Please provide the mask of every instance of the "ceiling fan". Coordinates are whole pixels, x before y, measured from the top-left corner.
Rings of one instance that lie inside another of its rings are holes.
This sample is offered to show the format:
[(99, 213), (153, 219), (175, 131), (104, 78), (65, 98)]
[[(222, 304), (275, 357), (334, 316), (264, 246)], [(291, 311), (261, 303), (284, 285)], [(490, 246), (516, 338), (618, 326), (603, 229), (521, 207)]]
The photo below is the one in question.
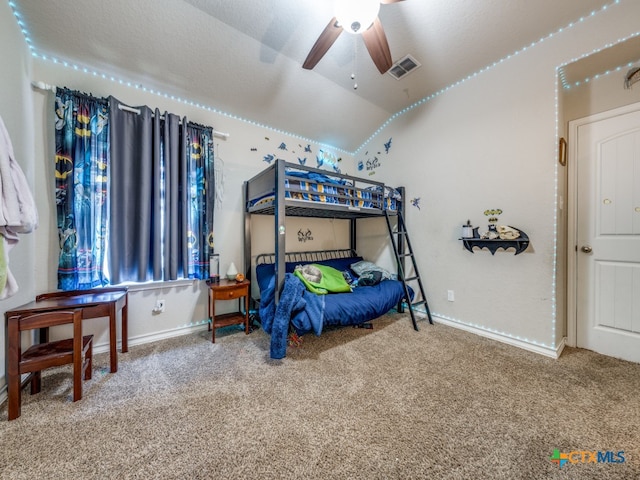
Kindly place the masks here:
[(303, 64), (303, 69), (313, 69), (344, 30), (350, 33), (361, 34), (371, 58), (382, 75), (392, 66), (391, 54), (384, 30), (378, 16), (380, 4), (389, 4), (401, 2), (405, 0), (336, 0), (335, 15), (325, 28), (316, 41)]

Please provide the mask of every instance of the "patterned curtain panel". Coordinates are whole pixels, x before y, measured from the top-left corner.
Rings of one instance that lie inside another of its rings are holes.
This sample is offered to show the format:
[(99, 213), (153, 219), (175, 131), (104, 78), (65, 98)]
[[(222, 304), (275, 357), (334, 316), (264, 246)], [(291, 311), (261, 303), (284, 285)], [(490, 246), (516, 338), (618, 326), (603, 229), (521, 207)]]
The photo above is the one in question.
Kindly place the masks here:
[(107, 284), (104, 270), (107, 222), (107, 206), (109, 151), (109, 113), (107, 101), (59, 87), (56, 92), (55, 114), (56, 168), (55, 172), (57, 216), (60, 250), (58, 273), (58, 288), (64, 290), (90, 288)]
[(186, 136), (186, 171), (188, 211), (186, 230), (186, 254), (188, 258), (188, 270), (186, 274), (189, 278), (204, 279), (209, 277), (209, 256), (214, 252), (214, 234), (213, 230), (214, 222), (215, 183), (213, 139), (213, 128), (190, 123), (184, 117), (183, 124)]

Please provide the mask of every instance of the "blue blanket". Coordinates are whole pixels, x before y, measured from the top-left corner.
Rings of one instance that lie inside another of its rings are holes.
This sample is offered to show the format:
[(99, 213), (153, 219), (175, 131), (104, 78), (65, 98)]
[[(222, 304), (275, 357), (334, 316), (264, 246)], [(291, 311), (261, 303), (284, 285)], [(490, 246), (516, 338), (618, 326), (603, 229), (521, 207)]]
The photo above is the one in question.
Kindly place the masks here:
[[(275, 276), (271, 277), (267, 287), (261, 293), (261, 301), (259, 313), (263, 329), (271, 335), (270, 354), (271, 358), (280, 359), (286, 355), (287, 341), (290, 321), (294, 318), (301, 320), (293, 324), (297, 331), (312, 331), (317, 335), (321, 335), (323, 323), (324, 296), (313, 294), (307, 291), (305, 286), (299, 278), (290, 273), (286, 273), (283, 287), (277, 307), (275, 303)], [(306, 315), (298, 315), (303, 311)]]

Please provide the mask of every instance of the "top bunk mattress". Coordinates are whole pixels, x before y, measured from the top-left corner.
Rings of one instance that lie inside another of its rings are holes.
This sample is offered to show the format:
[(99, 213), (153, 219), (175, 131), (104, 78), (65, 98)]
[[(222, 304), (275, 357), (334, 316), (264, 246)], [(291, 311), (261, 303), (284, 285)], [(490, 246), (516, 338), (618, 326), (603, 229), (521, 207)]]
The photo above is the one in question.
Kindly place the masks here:
[[(402, 194), (400, 190), (386, 186), (382, 183), (338, 174), (328, 174), (316, 169), (301, 169), (291, 163), (284, 170), (284, 190), (283, 195), (288, 215), (297, 215), (295, 208), (300, 209), (300, 215), (309, 216), (307, 210), (316, 208), (328, 210), (327, 216), (340, 216), (338, 212), (344, 212), (345, 216), (361, 215), (382, 215), (385, 210), (394, 212), (401, 208)], [(247, 211), (251, 213), (261, 213), (272, 214), (276, 203), (275, 174), (262, 176), (261, 174), (248, 182)]]

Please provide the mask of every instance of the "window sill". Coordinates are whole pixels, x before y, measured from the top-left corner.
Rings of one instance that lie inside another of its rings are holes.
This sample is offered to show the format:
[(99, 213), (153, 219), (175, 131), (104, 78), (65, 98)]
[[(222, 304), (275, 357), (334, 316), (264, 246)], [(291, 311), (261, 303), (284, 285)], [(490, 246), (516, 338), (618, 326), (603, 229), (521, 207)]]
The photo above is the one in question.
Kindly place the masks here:
[(130, 292), (144, 291), (149, 290), (154, 290), (195, 285), (196, 283), (202, 281), (197, 279), (182, 279), (184, 280), (166, 281), (160, 281), (144, 283), (128, 283), (121, 284), (118, 286), (127, 286)]

